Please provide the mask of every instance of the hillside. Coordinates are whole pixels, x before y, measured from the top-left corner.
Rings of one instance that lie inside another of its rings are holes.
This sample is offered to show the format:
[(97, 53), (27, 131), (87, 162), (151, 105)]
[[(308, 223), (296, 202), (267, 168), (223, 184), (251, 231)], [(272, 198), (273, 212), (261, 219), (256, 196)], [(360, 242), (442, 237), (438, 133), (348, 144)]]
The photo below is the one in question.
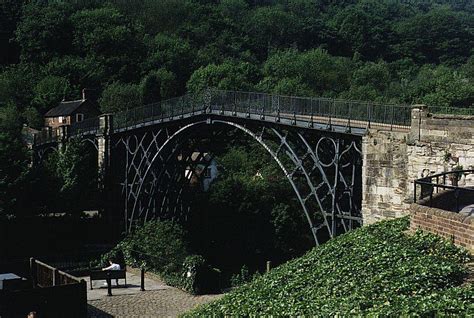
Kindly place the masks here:
[(250, 283), (234, 290), (220, 300), (201, 307), (185, 316), (221, 316), (275, 315), (294, 316), (299, 315), (336, 316), (359, 315), (381, 316), (434, 315), (474, 316), (474, 288), (471, 283), (462, 285), (465, 274), (464, 263), (469, 260), (468, 254), (434, 235), (418, 233), (412, 236), (405, 234), (409, 221), (404, 218), (391, 221), (386, 221), (358, 229), (352, 232), (338, 237), (319, 247), (315, 248), (302, 257), (289, 262), (256, 279)]

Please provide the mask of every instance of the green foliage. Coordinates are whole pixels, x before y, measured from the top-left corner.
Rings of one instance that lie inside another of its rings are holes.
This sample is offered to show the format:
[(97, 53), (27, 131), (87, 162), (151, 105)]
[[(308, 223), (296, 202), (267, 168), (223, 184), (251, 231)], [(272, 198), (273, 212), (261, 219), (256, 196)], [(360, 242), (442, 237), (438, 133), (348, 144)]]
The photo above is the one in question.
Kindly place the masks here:
[(69, 83), (67, 79), (62, 77), (54, 76), (46, 76), (38, 82), (34, 88), (34, 98), (32, 102), (34, 106), (39, 112), (43, 114), (50, 109), (57, 106), (60, 101), (64, 99), (69, 89)]
[(46, 5), (35, 2), (31, 2), (24, 6), (22, 18), (16, 29), (15, 39), (21, 49), (21, 59), (25, 62), (29, 63), (33, 62), (38, 63), (43, 63), (49, 61), (52, 57), (59, 56), (68, 52), (71, 46), (71, 27), (69, 19), (69, 5), (65, 3), (54, 3)]
[[(224, 151), (225, 147), (220, 148), (215, 158), (220, 168), (218, 178), (211, 183), (209, 191), (202, 193), (196, 200), (201, 203), (190, 212), (186, 225), (192, 239), (190, 243), (193, 252), (204, 256), (212, 265), (222, 270), (222, 287), (232, 285), (232, 274), (238, 275), (238, 281), (264, 268), (266, 261), (278, 264), (291, 258), (300, 255), (314, 244), (310, 233), (307, 229), (307, 222), (294, 196), (294, 192), (280, 168), (260, 145), (251, 143), (240, 135), (236, 135), (231, 139), (240, 146), (231, 145)], [(241, 275), (241, 269), (244, 264), (248, 270), (248, 275)]]
[(279, 51), (270, 56), (264, 65), (264, 79), (259, 85), (261, 89), (273, 91), (281, 90), (281, 87), (290, 86), (296, 87), (295, 92), (289, 92), (287, 93), (307, 92), (307, 95), (334, 95), (345, 90), (349, 87), (349, 81), (352, 67), (350, 59), (331, 56), (326, 50), (320, 49), (316, 49), (305, 52), (300, 52), (293, 50)]
[(71, 21), (74, 32), (73, 44), (76, 51), (82, 54), (93, 56), (102, 64), (106, 67), (106, 71), (109, 83), (115, 80), (131, 81), (137, 78), (137, 61), (142, 58), (143, 49), (142, 43), (139, 39), (139, 29), (115, 8), (107, 6), (105, 7), (75, 12), (71, 17)]
[(237, 287), (242, 285), (250, 281), (252, 277), (250, 274), (248, 267), (245, 265), (243, 265), (240, 270), (240, 272), (233, 275), (232, 276), (230, 280), (231, 286), (233, 287)]
[(440, 6), (435, 8), (424, 14), (419, 14), (400, 22), (397, 28), (401, 41), (399, 46), (400, 54), (412, 58), (416, 61), (422, 63), (445, 63), (449, 65), (458, 65), (466, 61), (474, 45), (474, 22), (473, 15), (455, 11), (447, 6)]
[(144, 104), (148, 104), (157, 102), (162, 100), (167, 99), (175, 95), (177, 90), (176, 83), (176, 78), (174, 74), (169, 71), (165, 69), (161, 69), (150, 73), (145, 77), (143, 79), (141, 83), (141, 99)]
[(22, 125), (17, 110), (12, 104), (0, 106), (0, 161), (1, 165), (0, 170), (0, 218), (9, 215), (14, 215), (18, 206), (24, 198), (22, 194), (22, 188), (24, 185), (24, 180), (27, 173), (29, 158), (27, 151), (24, 147), (24, 143), (21, 134)]
[(139, 85), (133, 84), (126, 84), (118, 82), (113, 82), (105, 88), (99, 101), (100, 107), (102, 112), (107, 113), (111, 113), (119, 111), (131, 109), (142, 105), (141, 98), (141, 94)]
[(110, 252), (104, 255), (101, 259), (102, 263), (106, 262), (109, 257), (116, 258), (120, 260), (122, 257), (126, 264), (136, 267), (144, 267), (148, 269), (164, 275), (172, 275), (177, 273), (181, 274), (183, 271), (183, 263), (187, 254), (187, 247), (185, 241), (185, 231), (178, 225), (169, 221), (150, 221), (139, 227), (125, 238)]
[(193, 294), (200, 294), (220, 292), (220, 271), (209, 266), (204, 258), (200, 255), (193, 255), (186, 257), (183, 266), (184, 270), (182, 276), (181, 285), (183, 289)]
[(243, 62), (227, 61), (218, 65), (210, 64), (205, 67), (201, 67), (192, 74), (187, 84), (188, 90), (192, 92), (198, 92), (210, 87), (228, 90), (251, 90), (257, 71), (255, 67), (249, 63)]
[(97, 171), (90, 168), (94, 166), (97, 159), (87, 148), (87, 145), (80, 141), (75, 140), (71, 140), (64, 147), (49, 155), (44, 164), (47, 173), (45, 178), (53, 178), (52, 183), (57, 185), (51, 189), (57, 197), (54, 204), (55, 208), (48, 212), (65, 212), (77, 215), (85, 209), (96, 206), (94, 201), (97, 195), (95, 189), (97, 189)]
[(199, 294), (220, 291), (220, 271), (209, 266), (203, 256), (199, 255), (189, 255), (189, 249), (186, 240), (186, 231), (179, 225), (169, 221), (149, 221), (142, 226), (138, 227), (111, 250), (99, 259), (91, 263), (91, 267), (101, 267), (107, 265), (110, 258), (119, 263), (148, 270), (158, 274), (164, 279), (167, 284), (182, 288), (187, 291), (194, 294)]
[(398, 220), (380, 222), (374, 225), (361, 228), (340, 236), (312, 250), (302, 257), (291, 261), (254, 280), (250, 283), (234, 290), (219, 300), (194, 310), (185, 316), (246, 316), (251, 315), (274, 316), (435, 316), (441, 315), (468, 316), (474, 314), (472, 299), (474, 292), (473, 285), (460, 287), (465, 270), (462, 263), (469, 259), (468, 253), (433, 235), (418, 232), (412, 237), (404, 233), (408, 225), (408, 218), (396, 219)]

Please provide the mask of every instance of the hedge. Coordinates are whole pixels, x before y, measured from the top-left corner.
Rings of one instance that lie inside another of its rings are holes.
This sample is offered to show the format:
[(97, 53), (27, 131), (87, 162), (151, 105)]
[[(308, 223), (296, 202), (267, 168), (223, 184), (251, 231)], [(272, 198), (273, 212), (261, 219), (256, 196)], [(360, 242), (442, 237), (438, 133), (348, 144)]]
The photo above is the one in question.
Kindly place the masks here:
[(404, 233), (410, 223), (406, 217), (398, 220), (387, 221), (361, 228), (340, 236), (312, 250), (302, 257), (291, 261), (252, 281), (234, 290), (219, 300), (202, 306), (188, 313), (184, 317), (203, 316), (361, 316), (474, 316), (474, 289), (472, 285), (460, 286), (466, 273), (464, 264), (472, 259), (467, 252), (436, 236), (419, 232), (411, 236)]

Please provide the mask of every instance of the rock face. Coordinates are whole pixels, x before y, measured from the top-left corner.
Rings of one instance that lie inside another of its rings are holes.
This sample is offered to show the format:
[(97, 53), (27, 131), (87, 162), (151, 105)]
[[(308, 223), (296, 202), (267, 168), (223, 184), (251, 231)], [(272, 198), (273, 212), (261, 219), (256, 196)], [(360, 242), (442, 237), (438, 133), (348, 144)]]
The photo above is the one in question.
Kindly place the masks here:
[[(430, 114), (424, 105), (416, 105), (412, 111), (412, 123), (410, 131), (404, 132), (390, 132), (378, 130), (371, 130), (363, 139), (363, 169), (362, 173), (363, 185), (363, 195), (362, 214), (366, 225), (382, 219), (398, 217), (409, 214), (409, 206), (413, 201), (413, 180), (433, 174), (454, 170), (452, 169), (460, 165), (464, 169), (474, 169), (474, 116), (442, 115), (436, 115)], [(474, 185), (474, 174), (463, 176), (459, 182), (460, 186)]]

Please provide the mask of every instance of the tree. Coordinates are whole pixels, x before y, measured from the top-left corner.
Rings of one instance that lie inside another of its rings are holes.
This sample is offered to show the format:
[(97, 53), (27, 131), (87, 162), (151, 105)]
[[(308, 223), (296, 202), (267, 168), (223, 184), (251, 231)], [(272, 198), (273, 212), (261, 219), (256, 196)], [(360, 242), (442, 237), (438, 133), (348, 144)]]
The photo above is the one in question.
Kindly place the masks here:
[(52, 57), (59, 56), (68, 52), (71, 50), (72, 32), (69, 20), (70, 6), (66, 3), (60, 3), (42, 4), (38, 2), (29, 2), (24, 8), (22, 18), (15, 33), (16, 35), (15, 39), (21, 49), (21, 57), (22, 61), (30, 63), (44, 63), (49, 61)]
[(351, 84), (349, 91), (342, 94), (342, 98), (347, 98), (361, 100), (384, 101), (387, 96), (387, 91), (391, 83), (391, 76), (388, 64), (384, 62), (372, 63), (374, 62), (369, 62), (356, 69), (352, 75)]
[(48, 206), (48, 212), (62, 212), (77, 216), (79, 213), (88, 208), (97, 207), (95, 200), (97, 197), (97, 159), (81, 140), (70, 140), (65, 146), (52, 154), (46, 160), (45, 167), (49, 174), (57, 183), (56, 187), (58, 191), (55, 195), (60, 198), (55, 200), (52, 206)]
[(219, 65), (212, 64), (198, 69), (193, 73), (187, 84), (188, 91), (195, 92), (201, 91), (209, 87), (230, 90), (251, 90), (255, 81), (258, 72), (255, 66), (249, 63), (243, 62), (237, 62), (229, 60)]
[(68, 80), (64, 78), (56, 76), (46, 76), (38, 82), (34, 88), (34, 97), (32, 102), (35, 107), (39, 112), (43, 114), (50, 109), (57, 106), (61, 100), (65, 99), (70, 86)]
[(322, 49), (316, 49), (301, 53), (295, 50), (278, 51), (271, 55), (264, 65), (264, 79), (262, 83), (269, 88), (274, 87), (283, 79), (292, 79), (293, 85), (298, 82), (304, 85), (304, 91), (307, 88), (311, 89), (313, 95), (326, 95), (333, 96), (339, 92), (346, 90), (349, 86), (349, 81), (352, 69), (352, 63), (348, 58), (334, 57), (329, 55), (327, 51)]
[(176, 78), (176, 85), (177, 92), (184, 92), (185, 88), (185, 84), (192, 72), (194, 65), (195, 54), (189, 42), (186, 40), (177, 36), (159, 34), (152, 38), (148, 37), (146, 40), (148, 54), (143, 64), (143, 71), (148, 72), (163, 68), (168, 70), (175, 74)]
[(70, 89), (67, 93), (69, 98), (80, 97), (73, 94), (79, 94), (79, 92), (84, 88), (100, 88), (110, 80), (108, 77), (106, 65), (105, 65), (98, 59), (94, 56), (88, 56), (84, 57), (73, 55), (64, 55), (64, 56), (53, 58), (45, 67), (45, 73), (49, 75), (55, 76), (67, 79), (70, 84)]
[(105, 66), (107, 76), (109, 83), (115, 80), (132, 81), (138, 78), (139, 71), (138, 62), (142, 59), (143, 53), (143, 46), (141, 40), (142, 37), (140, 29), (116, 9), (110, 6), (105, 7), (75, 12), (71, 17), (71, 21), (73, 28), (73, 42), (75, 50), (81, 55), (92, 56)]
[(107, 113), (111, 113), (131, 109), (142, 105), (142, 103), (139, 85), (133, 84), (125, 84), (118, 82), (114, 82), (107, 86), (102, 93), (102, 96), (99, 101), (100, 107), (102, 112)]
[(271, 49), (288, 48), (297, 43), (297, 38), (301, 28), (297, 17), (277, 6), (270, 6), (255, 9), (251, 12), (245, 24), (245, 30), (247, 30), (248, 35), (255, 53), (258, 57), (263, 58), (267, 56)]
[(474, 17), (461, 12), (456, 12), (448, 7), (437, 7), (424, 14), (418, 14), (406, 20), (399, 22), (396, 28), (400, 38), (400, 43), (396, 48), (401, 56), (409, 57), (420, 63), (433, 63), (437, 64), (442, 63), (450, 65), (458, 65), (465, 62), (471, 51), (474, 46)]
[(177, 88), (175, 75), (169, 71), (165, 69), (161, 69), (150, 73), (145, 77), (143, 79), (140, 85), (141, 91), (141, 97), (143, 104), (148, 104), (160, 101), (175, 96)]
[(336, 31), (337, 43), (338, 47), (332, 49), (340, 54), (351, 56), (356, 52), (360, 53), (365, 59), (373, 60), (379, 58), (387, 58), (391, 55), (388, 49), (390, 44), (393, 40), (394, 34), (390, 26), (390, 18), (387, 14), (385, 6), (378, 1), (361, 1), (353, 6), (348, 6), (338, 11), (335, 15), (333, 19), (329, 20), (329, 25)]
[(4, 65), (18, 62), (19, 49), (17, 44), (9, 40), (14, 37), (14, 34), (21, 16), (23, 6), (25, 1), (11, 0), (7, 0), (0, 3), (0, 46), (2, 49), (0, 52), (0, 65)]
[(0, 106), (0, 217), (8, 215), (15, 215), (18, 211), (18, 205), (21, 201), (23, 197), (22, 192), (22, 185), (28, 169), (29, 157), (21, 135), (22, 123), (17, 109), (11, 104)]
[(468, 107), (474, 104), (474, 90), (471, 80), (465, 77), (462, 73), (453, 70), (446, 66), (426, 66), (422, 67), (414, 79), (409, 82), (407, 90), (403, 99), (413, 103), (424, 103), (430, 106), (451, 107)]

